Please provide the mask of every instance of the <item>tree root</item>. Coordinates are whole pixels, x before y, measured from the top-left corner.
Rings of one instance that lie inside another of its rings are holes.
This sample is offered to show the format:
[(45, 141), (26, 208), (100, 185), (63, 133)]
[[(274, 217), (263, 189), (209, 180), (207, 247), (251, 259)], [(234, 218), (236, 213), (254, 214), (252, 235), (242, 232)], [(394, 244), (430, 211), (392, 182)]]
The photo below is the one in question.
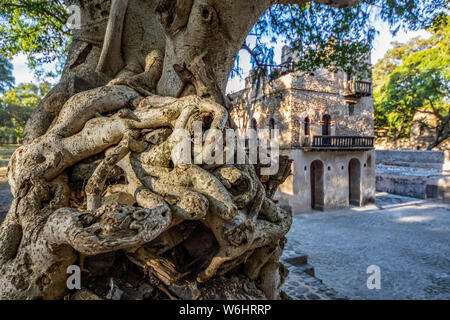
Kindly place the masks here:
[[(166, 294), (171, 297), (170, 285), (184, 291), (182, 283), (188, 274), (201, 283), (243, 265), (249, 279), (258, 281), (267, 298), (279, 298), (281, 281), (278, 260), (281, 253), (281, 241), (291, 225), (292, 216), (278, 207), (270, 198), (253, 165), (219, 165), (174, 163), (172, 157), (174, 150), (182, 137), (177, 129), (185, 129), (191, 132), (197, 119), (223, 134), (229, 115), (224, 107), (208, 99), (192, 96), (177, 99), (152, 95), (142, 99), (137, 91), (128, 86), (112, 84), (86, 91), (72, 97), (67, 101), (46, 133), (32, 142), (17, 149), (10, 162), (9, 177), (12, 191), (16, 199), (8, 216), (0, 231), (0, 273), (0, 298), (56, 298), (65, 293), (66, 268), (76, 260), (79, 255), (96, 255), (125, 249), (130, 260), (143, 268), (169, 288)], [(167, 254), (177, 252), (188, 240), (195, 233), (192, 228), (185, 229), (185, 222), (197, 220), (217, 241), (207, 250), (194, 255), (192, 248), (200, 248), (203, 244), (190, 245), (192, 256), (185, 262), (186, 272), (180, 272)], [(201, 155), (203, 159), (215, 149), (214, 137), (206, 135)], [(85, 211), (69, 207), (69, 199), (74, 197), (77, 203), (84, 203)], [(69, 185), (83, 182), (80, 195), (74, 195)], [(287, 165), (282, 165), (283, 171), (276, 178), (276, 184), (288, 175)], [(121, 177), (112, 177), (110, 172), (120, 172)], [(201, 268), (197, 275), (194, 265)], [(139, 105), (131, 103), (138, 98)], [(71, 171), (75, 164), (78, 171)]]

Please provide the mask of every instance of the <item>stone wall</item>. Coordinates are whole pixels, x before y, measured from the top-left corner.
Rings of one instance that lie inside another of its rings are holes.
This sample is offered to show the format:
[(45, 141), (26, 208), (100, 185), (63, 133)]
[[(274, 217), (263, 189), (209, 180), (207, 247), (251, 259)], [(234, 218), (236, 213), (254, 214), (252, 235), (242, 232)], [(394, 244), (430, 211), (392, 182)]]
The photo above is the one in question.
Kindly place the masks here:
[[(438, 119), (435, 115), (425, 112), (428, 110), (419, 110), (414, 116), (411, 123), (410, 134), (410, 139), (411, 149), (418, 150), (426, 150), (436, 139), (436, 128), (438, 125)], [(442, 143), (435, 149), (444, 150), (450, 150), (450, 139), (448, 139)]]
[[(414, 136), (410, 138), (400, 138), (395, 140), (384, 137), (376, 137), (375, 142), (375, 149), (380, 150), (426, 150), (430, 141), (429, 135), (423, 139)], [(444, 151), (446, 150), (450, 150), (450, 139), (446, 139), (446, 140), (432, 150), (440, 150)]]
[[(410, 137), (408, 138), (391, 139), (385, 136), (376, 137), (375, 145), (376, 149), (385, 150), (394, 150), (398, 149), (411, 150), (427, 150), (430, 145), (436, 140), (436, 127), (438, 124), (438, 119), (433, 115), (423, 111), (417, 111), (411, 123), (410, 132)], [(433, 150), (450, 150), (450, 137), (433, 148)], [(386, 136), (387, 130), (385, 129), (380, 131)]]
[(275, 127), (280, 131), (280, 138), (279, 142), (281, 147), (290, 147), (292, 139), (291, 135), (292, 131), (292, 125), (290, 117), (291, 113), (291, 97), (289, 91), (279, 84), (281, 83), (276, 83), (276, 86), (268, 86), (257, 88), (248, 88), (240, 91), (232, 95), (233, 109), (229, 112), (239, 129), (247, 129), (251, 128), (251, 120), (255, 119), (257, 123), (257, 128), (262, 129), (269, 129), (269, 122), (272, 117), (275, 121)]
[[(356, 104), (348, 104), (342, 95), (343, 81), (343, 75), (330, 73), (327, 75), (305, 75), (294, 79), (291, 89), (292, 101), (292, 115), (303, 125), (304, 119), (308, 116), (312, 124), (311, 129), (311, 135), (322, 135), (322, 118), (324, 114), (329, 114), (333, 123), (331, 135), (345, 136), (354, 135), (373, 136), (374, 132), (373, 113), (373, 97), (361, 97)], [(300, 135), (304, 135), (303, 126), (300, 126)]]
[(450, 173), (450, 151), (426, 151), (404, 150), (376, 150), (376, 165), (386, 165), (406, 167), (429, 168), (438, 169), (445, 173)]
[(373, 201), (375, 194), (375, 162), (374, 151), (340, 151), (332, 152), (328, 151), (320, 152), (308, 152), (299, 149), (289, 151), (288, 154), (294, 159), (293, 168), (293, 173), (280, 187), (277, 193), (277, 197), (281, 202), (290, 205), (294, 213), (312, 212), (311, 197), (311, 165), (313, 161), (320, 160), (323, 164), (323, 171), (324, 175), (323, 180), (324, 206), (323, 210), (339, 209), (349, 207), (349, 164), (351, 159), (357, 159), (360, 164), (360, 204), (363, 205)]
[(450, 151), (424, 151), (402, 150), (376, 150), (376, 190), (396, 194), (414, 197), (424, 199), (434, 199), (446, 202), (450, 202)]
[(387, 138), (388, 137), (375, 137), (375, 149), (378, 150), (413, 150), (412, 145), (409, 138), (400, 138), (395, 140)]
[(308, 74), (293, 72), (286, 74), (275, 80), (265, 83), (260, 88), (249, 87), (230, 95), (234, 107), (230, 114), (240, 128), (249, 128), (252, 117), (256, 120), (259, 128), (269, 128), (269, 122), (272, 117), (275, 122), (275, 127), (280, 130), (280, 146), (287, 149), (299, 147), (305, 134), (304, 128), (306, 116), (310, 121), (310, 136), (322, 135), (322, 117), (326, 114), (331, 115), (330, 135), (358, 135), (373, 136), (374, 129), (373, 118), (373, 97), (361, 97), (356, 104), (348, 104), (342, 95), (344, 75), (340, 73), (336, 74), (323, 71), (322, 73)]

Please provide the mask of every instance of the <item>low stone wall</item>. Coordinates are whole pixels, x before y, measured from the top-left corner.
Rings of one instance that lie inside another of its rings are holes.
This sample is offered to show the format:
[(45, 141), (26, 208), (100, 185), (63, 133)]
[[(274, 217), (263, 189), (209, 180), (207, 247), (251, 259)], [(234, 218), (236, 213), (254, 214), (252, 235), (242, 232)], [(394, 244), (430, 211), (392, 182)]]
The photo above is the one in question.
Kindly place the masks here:
[(450, 171), (450, 151), (427, 151), (405, 150), (376, 150), (376, 155), (375, 157), (377, 165), (402, 166), (403, 167), (428, 168), (437, 169), (443, 172)]
[(426, 199), (426, 195), (427, 177), (405, 176), (391, 174), (377, 173), (376, 178), (376, 190), (379, 191), (386, 192), (399, 195), (409, 196), (415, 198)]
[[(420, 139), (400, 138), (395, 140), (384, 137), (375, 137), (375, 149), (378, 150), (426, 150), (430, 142), (429, 141), (426, 143)], [(432, 150), (450, 150), (450, 139), (447, 139), (439, 145)]]
[(376, 190), (379, 191), (425, 199), (429, 199), (440, 200), (446, 202), (450, 202), (450, 152), (446, 151), (423, 151), (401, 150), (376, 150)]

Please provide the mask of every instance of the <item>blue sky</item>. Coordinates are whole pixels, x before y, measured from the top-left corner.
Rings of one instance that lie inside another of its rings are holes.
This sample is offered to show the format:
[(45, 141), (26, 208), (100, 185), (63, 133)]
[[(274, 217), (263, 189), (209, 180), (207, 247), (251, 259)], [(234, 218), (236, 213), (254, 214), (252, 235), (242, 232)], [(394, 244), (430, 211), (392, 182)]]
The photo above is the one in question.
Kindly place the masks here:
[[(391, 43), (394, 41), (402, 42), (406, 42), (410, 39), (417, 36), (425, 37), (429, 36), (425, 30), (414, 32), (410, 31), (406, 32), (402, 30), (394, 37), (390, 34), (388, 25), (385, 23), (379, 22), (377, 28), (379, 33), (375, 39), (374, 45), (374, 49), (372, 53), (372, 63), (375, 63), (384, 56), (385, 53), (392, 47)], [(26, 57), (23, 55), (18, 55), (13, 60), (14, 69), (13, 74), (16, 80), (16, 84), (22, 83), (37, 82), (33, 75), (32, 71), (26, 66)], [(251, 66), (249, 53), (242, 51), (240, 53), (240, 66), (244, 72), (242, 78), (236, 77), (230, 80), (227, 87), (227, 92), (234, 92), (244, 88), (244, 79), (250, 70)], [(275, 48), (275, 61), (279, 63), (281, 56), (281, 49), (283, 45), (280, 41)], [(53, 66), (49, 66), (50, 69)]]
[[(430, 34), (424, 30), (416, 31), (406, 31), (400, 30), (394, 38), (389, 30), (389, 24), (382, 22), (378, 22), (376, 27), (379, 32), (374, 41), (371, 60), (373, 64), (374, 64), (383, 57), (388, 50), (392, 48), (392, 42), (399, 42), (404, 43), (413, 38), (419, 36), (425, 38), (429, 37)], [(244, 70), (244, 74), (242, 78), (236, 77), (229, 80), (227, 87), (227, 92), (234, 92), (244, 88), (244, 79), (250, 70), (251, 66), (250, 61), (250, 56), (246, 51), (242, 50), (240, 53), (240, 67)], [(280, 40), (275, 47), (275, 61), (280, 64), (281, 56), (281, 49), (283, 44)]]

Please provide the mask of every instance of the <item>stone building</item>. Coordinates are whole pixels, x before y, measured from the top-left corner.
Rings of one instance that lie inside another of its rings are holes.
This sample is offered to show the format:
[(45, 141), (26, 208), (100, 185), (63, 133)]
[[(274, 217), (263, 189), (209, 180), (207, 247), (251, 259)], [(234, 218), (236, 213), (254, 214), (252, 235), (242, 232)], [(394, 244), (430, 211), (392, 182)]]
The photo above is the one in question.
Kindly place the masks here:
[(288, 203), (296, 213), (307, 212), (313, 209), (322, 210), (345, 208), (351, 204), (362, 205), (374, 199), (375, 185), (375, 163), (373, 147), (373, 103), (371, 81), (356, 81), (350, 74), (340, 73), (332, 73), (327, 70), (321, 70), (308, 74), (293, 70), (292, 62), (296, 59), (287, 46), (283, 50), (281, 67), (261, 85), (255, 87), (249, 77), (246, 82), (246, 88), (230, 95), (234, 107), (230, 114), (240, 129), (256, 128), (267, 129), (278, 128), (280, 133), (279, 140), (281, 153), (288, 155), (293, 159), (293, 173), (280, 188), (278, 194), (279, 199)]

